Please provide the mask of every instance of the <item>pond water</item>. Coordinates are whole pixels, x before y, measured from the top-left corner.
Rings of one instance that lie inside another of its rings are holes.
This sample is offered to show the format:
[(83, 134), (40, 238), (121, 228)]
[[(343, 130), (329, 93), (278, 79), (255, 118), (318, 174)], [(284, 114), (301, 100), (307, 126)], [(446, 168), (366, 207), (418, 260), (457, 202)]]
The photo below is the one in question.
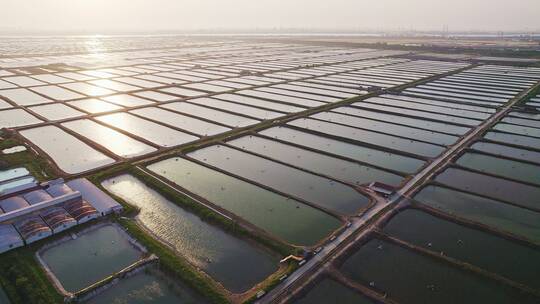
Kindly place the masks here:
[(3, 182), (13, 179), (14, 179), (29, 175), (30, 173), (26, 168), (22, 167), (19, 168), (9, 169), (8, 170), (0, 171), (0, 183)]
[(482, 121), (457, 117), (443, 114), (439, 114), (421, 111), (401, 108), (370, 103), (368, 102), (357, 102), (352, 104), (355, 107), (368, 109), (373, 110), (377, 110), (401, 115), (405, 115), (415, 117), (431, 119), (436, 121), (440, 121), (446, 123), (453, 123), (460, 124), (468, 126), (474, 126), (478, 125)]
[[(340, 99), (338, 98), (327, 96), (312, 94), (308, 93), (304, 93), (288, 90), (280, 89), (274, 86), (270, 87), (267, 87), (259, 88), (255, 91), (262, 91), (272, 93), (279, 94), (282, 96), (290, 96), (304, 99), (308, 99), (320, 101), (326, 103), (339, 101)], [(324, 105), (321, 103), (319, 103), (319, 105)]]
[(498, 132), (489, 132), (485, 134), (485, 138), (491, 140), (499, 142), (511, 144), (535, 149), (540, 150), (540, 138), (538, 138), (527, 136)]
[(31, 107), (29, 109), (42, 116), (49, 120), (59, 120), (87, 115), (84, 113), (76, 110), (70, 107), (60, 103), (56, 103), (54, 104), (49, 104)]
[(132, 113), (167, 124), (168, 125), (182, 129), (203, 136), (209, 136), (230, 131), (230, 128), (208, 122), (188, 116), (165, 110), (161, 108), (153, 107), (144, 108), (130, 111)]
[(148, 145), (134, 139), (115, 130), (106, 127), (89, 119), (84, 119), (63, 123), (62, 125), (104, 147), (115, 154), (122, 157), (128, 158), (143, 155), (157, 150), (156, 149)]
[(413, 118), (391, 114), (389, 114), (361, 109), (350, 107), (341, 107), (332, 110), (332, 111), (356, 116), (385, 121), (393, 123), (397, 123), (425, 129), (439, 132), (450, 133), (456, 135), (462, 135), (471, 129), (469, 128), (444, 123), (421, 119)]
[(202, 220), (197, 216), (184, 210), (156, 192), (131, 175), (122, 175), (105, 181), (101, 184), (110, 192), (120, 197), (130, 204), (140, 208), (140, 212), (137, 216), (138, 220), (157, 236), (172, 245), (182, 256), (220, 282), (228, 289), (234, 292), (243, 292), (264, 279), (277, 269), (279, 262), (277, 258), (248, 242), (237, 238)]
[(31, 105), (51, 102), (53, 101), (37, 94), (27, 89), (19, 88), (18, 89), (0, 90), (0, 95), (10, 100), (18, 105)]
[(536, 187), (508, 180), (494, 177), (472, 172), (465, 170), (453, 168), (449, 168), (436, 177), (436, 181), (459, 189), (501, 200), (507, 201), (522, 206), (531, 208), (540, 209), (540, 203), (537, 198), (540, 197), (540, 187)]
[(78, 83), (73, 83), (65, 84), (61, 85), (64, 87), (83, 94), (89, 96), (93, 97), (107, 95), (115, 93), (116, 92), (102, 87), (100, 87), (82, 82), (76, 82)]
[(107, 102), (109, 102), (115, 104), (119, 106), (128, 107), (142, 106), (145, 105), (152, 104), (153, 102), (146, 99), (141, 98), (125, 94), (121, 94), (119, 95), (115, 95), (104, 97), (102, 99)]
[(455, 162), (462, 166), (488, 173), (510, 178), (516, 180), (532, 183), (540, 186), (540, 166), (530, 164), (518, 161), (503, 159), (498, 157), (475, 153), (466, 153)]
[(443, 304), (466, 303), (490, 303), (494, 304), (519, 303), (537, 303), (537, 298), (521, 294), (515, 289), (503, 286), (496, 282), (473, 274), (447, 264), (441, 261), (417, 254), (409, 250), (387, 242), (375, 239), (370, 241), (362, 247), (345, 262), (341, 268), (342, 272), (354, 280), (366, 285), (373, 284), (373, 288), (387, 293), (389, 298), (403, 304), (432, 303)]
[(61, 170), (69, 174), (74, 174), (97, 168), (109, 164), (114, 163), (113, 159), (105, 155), (79, 140), (75, 137), (55, 126), (46, 126), (42, 127), (24, 130), (19, 132), (51, 157)]
[(316, 107), (324, 105), (326, 103), (313, 100), (300, 98), (296, 97), (281, 95), (268, 92), (264, 92), (256, 90), (244, 90), (236, 93), (244, 95), (271, 100), (304, 107)]
[(170, 304), (190, 304), (209, 303), (189, 288), (176, 280), (172, 284), (172, 278), (167, 277), (164, 273), (154, 269), (149, 270), (148, 268), (141, 272), (136, 274), (131, 277), (120, 280), (117, 284), (85, 303), (92, 304), (145, 304), (149, 303)]
[(382, 122), (374, 120), (357, 117), (330, 112), (323, 112), (310, 116), (310, 117), (327, 121), (346, 125), (363, 129), (371, 130), (412, 139), (428, 142), (440, 145), (450, 145), (454, 143), (458, 140), (458, 137), (454, 136), (431, 131), (404, 126), (386, 122)]
[(141, 253), (134, 247), (130, 243), (124, 232), (118, 227), (111, 225), (107, 225), (78, 236), (78, 238), (71, 240), (48, 249), (40, 254), (43, 260), (55, 275), (66, 290), (73, 292), (78, 291), (118, 271), (119, 271), (132, 264), (141, 258)]
[(477, 142), (470, 147), (476, 150), (507, 157), (533, 162), (540, 163), (540, 152), (512, 147), (504, 145), (486, 142)]
[(537, 278), (540, 271), (540, 250), (516, 243), (478, 230), (465, 227), (452, 222), (443, 220), (418, 210), (410, 209), (398, 214), (384, 227), (384, 232), (414, 245), (436, 252), (444, 252), (445, 255), (471, 264), (534, 288), (540, 288), (540, 282)]
[(63, 88), (53, 85), (49, 85), (51, 86), (47, 86), (35, 87), (31, 89), (36, 92), (44, 95), (54, 100), (61, 101), (65, 101), (73, 99), (81, 98), (85, 97), (85, 96)]
[(178, 145), (193, 141), (198, 139), (198, 137), (182, 132), (161, 125), (135, 116), (127, 113), (118, 113), (97, 117), (96, 119), (107, 124), (125, 131), (132, 134), (143, 138), (151, 142), (164, 147), (169, 147)]
[(501, 230), (536, 242), (540, 242), (540, 213), (532, 211), (497, 201), (466, 193), (436, 186), (427, 186), (420, 191), (414, 198), (414, 199), (443, 212), (475, 222), (487, 225)]
[(271, 119), (279, 117), (285, 115), (285, 114), (268, 110), (253, 107), (245, 105), (242, 105), (220, 100), (209, 98), (200, 98), (189, 101), (199, 105), (206, 106), (223, 110), (229, 111), (234, 113), (241, 114), (263, 120)]
[(71, 105), (89, 113), (93, 114), (100, 113), (117, 110), (122, 109), (122, 107), (103, 101), (99, 99), (83, 99), (85, 100), (80, 100), (68, 102)]
[(299, 299), (293, 302), (295, 304), (327, 304), (331, 303), (348, 304), (367, 304), (374, 303), (358, 292), (353, 290), (330, 278), (324, 278), (321, 282), (316, 284), (310, 291)]
[(305, 108), (274, 102), (256, 98), (233, 94), (222, 94), (216, 95), (211, 97), (243, 104), (248, 105), (256, 106), (272, 110), (281, 111), (281, 112), (290, 113), (300, 112), (305, 110)]
[(536, 137), (536, 141), (540, 141), (540, 128), (538, 128), (516, 125), (503, 123), (499, 123), (493, 127), (494, 130), (501, 131), (531, 137)]
[(214, 204), (231, 212), (266, 231), (294, 244), (301, 245), (312, 245), (328, 235), (342, 224), (339, 220), (323, 212), (301, 203), (216, 171), (182, 158), (172, 158), (147, 166), (150, 170), (170, 180), (183, 188), (208, 200)]
[(415, 141), (410, 139), (406, 139), (384, 134), (349, 127), (327, 122), (310, 119), (297, 119), (287, 124), (322, 133), (355, 140), (360, 142), (364, 142), (383, 147), (400, 151), (405, 151), (414, 154), (426, 157), (435, 157), (444, 151), (443, 147), (437, 145)]
[(260, 134), (283, 141), (311, 148), (363, 162), (385, 168), (407, 173), (413, 173), (420, 169), (425, 163), (418, 159), (361, 146), (309, 133), (286, 127), (273, 127), (260, 132)]
[(43, 122), (43, 121), (22, 109), (11, 109), (5, 110), (0, 111), (0, 128), (11, 128), (25, 126), (39, 123)]
[(223, 124), (232, 127), (243, 127), (255, 124), (260, 121), (253, 119), (220, 111), (184, 102), (176, 102), (168, 104), (161, 106), (164, 108), (195, 116), (200, 117)]
[(360, 208), (364, 207), (368, 204), (368, 199), (357, 191), (349, 186), (284, 165), (235, 149), (219, 145), (213, 145), (188, 154), (188, 156), (226, 171), (248, 179), (277, 190), (283, 193), (289, 194), (341, 214), (353, 214), (358, 212)]
[(403, 177), (395, 174), (349, 161), (336, 158), (319, 153), (285, 144), (279, 142), (256, 136), (246, 136), (235, 140), (229, 141), (228, 144), (272, 158), (280, 161), (318, 173), (327, 175), (348, 182), (358, 184), (362, 184), (374, 181), (378, 181), (396, 186), (402, 182)]

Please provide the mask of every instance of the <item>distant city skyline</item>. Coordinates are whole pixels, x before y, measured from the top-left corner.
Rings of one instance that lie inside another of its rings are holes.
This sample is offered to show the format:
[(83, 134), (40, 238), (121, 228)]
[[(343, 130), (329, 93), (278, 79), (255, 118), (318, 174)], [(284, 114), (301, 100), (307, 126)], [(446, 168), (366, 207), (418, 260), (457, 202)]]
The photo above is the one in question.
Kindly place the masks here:
[(512, 2), (504, 0), (456, 0), (452, 1), (432, 0), (347, 0), (321, 1), (298, 0), (287, 2), (264, 0), (253, 1), (245, 0), (153, 0), (3, 0), (0, 16), (0, 31), (46, 31), (96, 33), (119, 32), (192, 31), (218, 30), (223, 31), (257, 31), (288, 29), (297, 29), (313, 31), (322, 30), (392, 31), (400, 30), (431, 31), (442, 31), (446, 26), (449, 32), (460, 31), (510, 31), (533, 32), (540, 31), (540, 0), (521, 0)]

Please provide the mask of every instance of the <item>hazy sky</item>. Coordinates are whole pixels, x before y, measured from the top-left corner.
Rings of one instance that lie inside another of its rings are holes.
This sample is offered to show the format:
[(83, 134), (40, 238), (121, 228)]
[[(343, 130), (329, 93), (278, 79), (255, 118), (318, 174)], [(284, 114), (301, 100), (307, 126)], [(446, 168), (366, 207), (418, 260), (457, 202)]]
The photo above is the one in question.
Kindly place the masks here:
[(97, 32), (103, 32), (107, 30), (132, 31), (219, 29), (256, 29), (279, 28), (332, 29), (396, 29), (441, 30), (444, 24), (448, 25), (450, 30), (540, 30), (540, 0), (289, 0), (285, 1), (273, 0), (0, 0), (0, 29), (31, 30), (63, 30)]

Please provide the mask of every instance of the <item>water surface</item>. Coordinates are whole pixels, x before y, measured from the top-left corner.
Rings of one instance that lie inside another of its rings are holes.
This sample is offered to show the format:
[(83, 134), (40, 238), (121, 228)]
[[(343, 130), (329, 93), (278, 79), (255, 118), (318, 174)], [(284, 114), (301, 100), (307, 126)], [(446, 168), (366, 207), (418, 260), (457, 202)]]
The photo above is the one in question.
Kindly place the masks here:
[(138, 220), (157, 236), (173, 246), (182, 256), (220, 282), (228, 289), (234, 292), (243, 292), (259, 282), (276, 270), (279, 262), (277, 258), (248, 242), (235, 237), (212, 225), (205, 222), (195, 215), (186, 211), (159, 194), (131, 175), (123, 175), (104, 181), (102, 184), (107, 190), (123, 199), (128, 203), (140, 208), (140, 212), (137, 216)]

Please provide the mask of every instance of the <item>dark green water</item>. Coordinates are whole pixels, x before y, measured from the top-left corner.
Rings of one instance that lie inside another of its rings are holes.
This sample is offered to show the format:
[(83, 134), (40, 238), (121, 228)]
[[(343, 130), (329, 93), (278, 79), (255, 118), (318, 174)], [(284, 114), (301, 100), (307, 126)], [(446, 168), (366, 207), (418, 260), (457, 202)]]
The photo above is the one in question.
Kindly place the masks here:
[(539, 163), (540, 165), (540, 152), (517, 148), (499, 144), (484, 142), (477, 142), (470, 147), (476, 150), (486, 152), (497, 155), (513, 158), (520, 160), (524, 160)]
[(326, 134), (350, 139), (400, 151), (405, 151), (417, 155), (427, 157), (435, 157), (444, 151), (443, 147), (436, 145), (379, 133), (354, 128), (335, 124), (329, 122), (319, 121), (311, 119), (298, 119), (288, 123), (290, 125)]
[(294, 244), (305, 245), (312, 245), (327, 236), (341, 225), (339, 220), (323, 212), (301, 203), (208, 168), (182, 158), (172, 158), (147, 166), (150, 170), (168, 179), (186, 189), (205, 198), (215, 204), (233, 213), (266, 231)]
[(497, 201), (437, 186), (427, 186), (420, 191), (414, 198), (414, 199), (441, 211), (475, 222), (491, 226), (497, 229), (529, 239), (536, 242), (540, 242), (540, 213), (532, 211)]
[(119, 283), (88, 301), (87, 304), (145, 304), (149, 303), (170, 304), (190, 304), (209, 303), (204, 299), (196, 294), (186, 286), (182, 285), (177, 282), (172, 283), (164, 274), (154, 270), (146, 270), (129, 278), (120, 280)]
[(384, 168), (392, 169), (406, 173), (411, 173), (415, 172), (424, 165), (424, 161), (418, 159), (387, 152), (371, 148), (361, 146), (297, 130), (285, 127), (274, 127), (262, 131), (259, 133), (269, 137), (315, 149), (326, 152), (345, 157)]
[(284, 165), (235, 149), (220, 145), (214, 145), (189, 153), (188, 156), (226, 171), (270, 187), (284, 193), (289, 194), (341, 214), (353, 214), (357, 212), (368, 204), (368, 199), (353, 188), (341, 183), (309, 173)]
[(402, 182), (403, 177), (398, 175), (371, 167), (362, 165), (348, 161), (288, 145), (261, 137), (255, 136), (247, 136), (228, 142), (228, 143), (237, 147), (279, 160), (283, 162), (315, 172), (326, 175), (355, 184), (362, 184), (374, 181), (378, 181), (397, 186)]
[(540, 250), (518, 244), (482, 231), (469, 228), (433, 216), (418, 210), (410, 209), (396, 215), (384, 228), (384, 232), (412, 244), (437, 252), (442, 252), (446, 255), (471, 264), (534, 288), (540, 288)]
[(389, 298), (403, 304), (435, 303), (439, 304), (472, 303), (487, 303), (496, 304), (519, 303), (538, 303), (538, 299), (522, 295), (515, 290), (498, 284), (493, 281), (485, 279), (442, 262), (413, 252), (393, 244), (379, 240), (372, 240), (361, 248), (345, 262), (341, 268), (342, 272), (351, 278), (368, 286), (372, 282), (373, 288), (387, 293)]
[(131, 245), (125, 235), (120, 231), (118, 227), (107, 225), (79, 236), (77, 239), (68, 241), (45, 251), (41, 254), (44, 261), (55, 275), (67, 291), (78, 291), (116, 272), (121, 270), (135, 262), (141, 258), (141, 253)]
[(0, 304), (10, 304), (10, 302), (2, 288), (0, 286)]
[(155, 191), (149, 188), (136, 178), (130, 175), (123, 175), (104, 181), (103, 186), (110, 192), (122, 198), (127, 202), (141, 209), (137, 217), (150, 231), (173, 246), (182, 256), (220, 282), (229, 290), (236, 293), (245, 291), (263, 280), (278, 268), (279, 259), (252, 244), (226, 233), (220, 229), (203, 221), (195, 215), (186, 211), (168, 200)]
[(364, 296), (357, 292), (339, 283), (332, 279), (326, 278), (317, 284), (306, 294), (301, 298), (293, 302), (295, 304), (327, 304), (331, 303), (348, 304), (367, 304), (374, 303)]
[(540, 196), (540, 187), (532, 186), (500, 178), (489, 176), (460, 169), (450, 168), (437, 176), (435, 180), (444, 184), (452, 186), (459, 189), (464, 190), (502, 200), (512, 202), (518, 205), (534, 208), (540, 208), (540, 202), (538, 199)]
[(530, 164), (512, 160), (504, 159), (497, 157), (474, 153), (466, 153), (455, 162), (462, 166), (488, 173), (510, 178), (516, 180), (536, 184), (540, 186), (540, 166)]
[(532, 148), (540, 151), (540, 139), (538, 138), (527, 136), (498, 132), (488, 132), (485, 136), (486, 139), (488, 139), (499, 142), (511, 144), (521, 146), (528, 148)]

